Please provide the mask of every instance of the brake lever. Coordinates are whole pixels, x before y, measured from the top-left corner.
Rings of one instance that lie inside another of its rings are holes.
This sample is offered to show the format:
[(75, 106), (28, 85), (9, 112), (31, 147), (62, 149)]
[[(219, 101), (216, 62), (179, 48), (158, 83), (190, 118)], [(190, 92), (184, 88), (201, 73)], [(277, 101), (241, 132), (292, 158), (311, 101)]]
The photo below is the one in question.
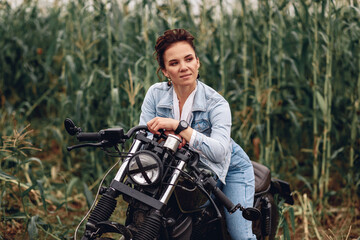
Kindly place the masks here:
[(85, 147), (105, 147), (107, 146), (109, 142), (107, 141), (100, 141), (102, 142), (94, 143), (90, 143), (80, 144), (72, 146), (67, 147), (67, 151), (70, 151), (74, 149)]

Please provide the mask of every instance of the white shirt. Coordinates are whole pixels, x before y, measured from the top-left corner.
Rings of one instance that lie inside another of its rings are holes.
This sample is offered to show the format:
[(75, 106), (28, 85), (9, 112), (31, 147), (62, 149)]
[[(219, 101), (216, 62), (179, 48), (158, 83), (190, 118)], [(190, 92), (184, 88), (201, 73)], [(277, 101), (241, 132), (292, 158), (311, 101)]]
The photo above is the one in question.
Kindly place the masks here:
[[(184, 120), (188, 123), (190, 124), (190, 121), (193, 104), (195, 94), (197, 90), (197, 86), (191, 93), (186, 100), (183, 106), (181, 116), (180, 115), (179, 101), (176, 93), (173, 87), (173, 113), (174, 119), (179, 120)], [(194, 130), (191, 137), (189, 144), (191, 147), (193, 144), (194, 140), (196, 136), (196, 131)]]

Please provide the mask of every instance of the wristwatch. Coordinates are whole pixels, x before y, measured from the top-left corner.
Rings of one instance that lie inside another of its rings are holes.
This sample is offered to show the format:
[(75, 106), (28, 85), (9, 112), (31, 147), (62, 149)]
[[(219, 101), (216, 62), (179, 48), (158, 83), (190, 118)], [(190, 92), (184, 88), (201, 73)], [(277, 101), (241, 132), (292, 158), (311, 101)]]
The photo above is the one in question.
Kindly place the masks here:
[(175, 131), (175, 134), (178, 134), (184, 130), (187, 129), (189, 125), (185, 120), (181, 120), (179, 123), (179, 124)]

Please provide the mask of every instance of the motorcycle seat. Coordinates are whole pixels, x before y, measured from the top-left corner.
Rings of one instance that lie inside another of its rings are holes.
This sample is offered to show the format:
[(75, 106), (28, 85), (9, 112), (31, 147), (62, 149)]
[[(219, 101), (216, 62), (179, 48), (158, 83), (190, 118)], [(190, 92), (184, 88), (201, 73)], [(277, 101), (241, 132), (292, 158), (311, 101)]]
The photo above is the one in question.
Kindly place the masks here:
[(259, 163), (252, 161), (254, 171), (255, 179), (255, 193), (258, 193), (263, 192), (269, 189), (271, 182), (271, 174), (270, 169), (263, 165)]

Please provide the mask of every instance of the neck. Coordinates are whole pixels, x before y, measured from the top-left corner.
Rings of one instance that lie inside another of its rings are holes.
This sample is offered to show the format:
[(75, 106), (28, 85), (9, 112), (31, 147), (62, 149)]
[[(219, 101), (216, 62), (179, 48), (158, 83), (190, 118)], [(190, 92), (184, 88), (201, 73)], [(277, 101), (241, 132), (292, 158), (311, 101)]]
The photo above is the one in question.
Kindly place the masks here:
[(178, 87), (174, 85), (174, 89), (177, 95), (180, 105), (182, 106), (185, 102), (189, 95), (193, 92), (196, 87), (196, 85), (192, 86), (184, 86)]

